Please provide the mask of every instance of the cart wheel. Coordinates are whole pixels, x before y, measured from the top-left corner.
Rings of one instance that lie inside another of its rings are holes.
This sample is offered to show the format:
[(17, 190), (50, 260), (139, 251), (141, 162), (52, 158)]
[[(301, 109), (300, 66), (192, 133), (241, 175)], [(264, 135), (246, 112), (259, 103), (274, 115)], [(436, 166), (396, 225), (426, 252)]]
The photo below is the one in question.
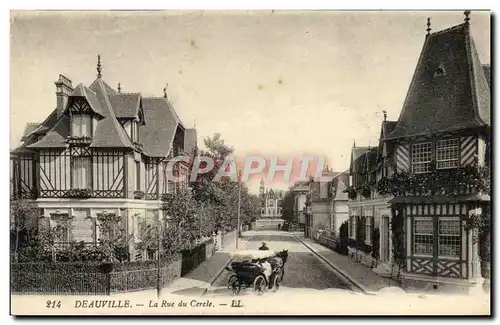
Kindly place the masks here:
[(281, 279), (280, 275), (276, 275), (273, 280), (272, 291), (272, 292), (276, 292), (278, 291), (280, 287)]
[(241, 289), (241, 284), (236, 275), (233, 275), (229, 278), (228, 283), (228, 290), (230, 291), (230, 295), (233, 296), (238, 295)]
[(264, 276), (263, 275), (259, 275), (255, 278), (254, 283), (254, 290), (257, 294), (258, 295), (262, 295), (265, 291), (267, 284), (267, 282)]

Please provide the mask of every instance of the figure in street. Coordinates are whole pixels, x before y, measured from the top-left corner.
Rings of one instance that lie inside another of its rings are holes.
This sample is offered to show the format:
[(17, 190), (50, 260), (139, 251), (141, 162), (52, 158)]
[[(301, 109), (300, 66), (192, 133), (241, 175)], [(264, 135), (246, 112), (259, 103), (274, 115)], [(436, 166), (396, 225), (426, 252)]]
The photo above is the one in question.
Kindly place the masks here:
[(259, 250), (269, 250), (269, 249), (266, 244), (267, 243), (263, 242), (262, 243), (261, 247), (259, 247)]

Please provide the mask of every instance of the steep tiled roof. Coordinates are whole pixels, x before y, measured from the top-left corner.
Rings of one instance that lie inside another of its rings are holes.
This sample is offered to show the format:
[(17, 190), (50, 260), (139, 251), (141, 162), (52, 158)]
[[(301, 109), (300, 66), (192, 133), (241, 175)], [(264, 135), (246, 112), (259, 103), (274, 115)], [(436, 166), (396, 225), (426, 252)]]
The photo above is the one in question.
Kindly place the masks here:
[(103, 112), (103, 109), (98, 101), (96, 93), (92, 90), (80, 83), (73, 91), (69, 96), (68, 104), (65, 110), (69, 109), (70, 103), (71, 105), (72, 98), (77, 97), (82, 97), (86, 99), (90, 106), (93, 112), (98, 114), (102, 116), (105, 116)]
[(89, 88), (95, 92), (104, 117), (105, 118), (98, 122), (94, 135), (91, 147), (102, 147), (125, 148), (134, 148), (129, 137), (123, 128), (117, 120), (108, 97), (110, 91), (112, 95), (117, 93), (114, 90), (102, 80), (98, 77)]
[(41, 125), (41, 123), (35, 123), (29, 122), (31, 123), (27, 123), (24, 130), (22, 138), (23, 141), (25, 141), (29, 135)]
[(192, 151), (197, 148), (197, 133), (195, 128), (190, 128), (192, 129), (186, 129), (185, 132), (185, 138), (184, 142), (185, 150), (186, 152), (190, 153), (194, 152)]
[(464, 23), (442, 31), (431, 34), (426, 39), (395, 130), (387, 138), (391, 139), (490, 125), (490, 93), (487, 80), (483, 69), (480, 63), (468, 24)]
[(346, 171), (339, 175), (336, 179), (336, 190), (335, 192), (336, 194), (334, 198), (335, 201), (347, 201), (348, 199), (348, 194), (344, 191), (347, 189), (349, 182), (349, 178), (348, 171)]
[(488, 85), (489, 89), (490, 87), (490, 93), (491, 91), (491, 81), (490, 83), (491, 77), (491, 68), (490, 64), (483, 64), (483, 68), (484, 72)]
[(28, 146), (37, 142), (38, 140), (38, 136), (44, 134), (52, 128), (56, 124), (57, 120), (57, 111), (55, 108), (44, 121), (34, 130), (27, 136), (25, 137), (24, 142), (18, 147), (11, 151), (12, 154), (32, 153)]
[(384, 138), (392, 132), (395, 128), (397, 124), (397, 121), (383, 121), (382, 124), (382, 138)]
[(62, 148), (66, 147), (66, 139), (69, 134), (69, 118), (67, 115), (63, 115), (57, 122), (47, 133), (41, 140), (27, 146), (27, 148)]
[(155, 157), (164, 157), (169, 153), (179, 121), (173, 109), (166, 98), (160, 97), (144, 97), (143, 102), (144, 112), (147, 123), (140, 128), (140, 137), (144, 147), (144, 151), (149, 155)]
[[(94, 112), (98, 114), (97, 122), (90, 147), (125, 148), (134, 148), (129, 136), (117, 118), (133, 117), (137, 114), (139, 107), (144, 113), (145, 125), (140, 125), (140, 141), (143, 146), (144, 154), (154, 157), (164, 157), (169, 154), (178, 126), (183, 126), (175, 110), (166, 98), (142, 98), (142, 94), (119, 94), (101, 79), (97, 78), (89, 88), (80, 83), (69, 96), (68, 107), (74, 97), (84, 97)], [(63, 114), (58, 120), (56, 110), (41, 124), (30, 124), (25, 131), (24, 137), (26, 141), (18, 148), (11, 152), (16, 153), (31, 152), (30, 149), (37, 148), (63, 148), (67, 146), (66, 140), (70, 132), (69, 114)], [(195, 129), (186, 129), (184, 135), (184, 150), (189, 152), (197, 146), (197, 137)], [(46, 135), (38, 141), (38, 135)]]
[(137, 114), (141, 98), (141, 94), (137, 93), (128, 93), (126, 94), (118, 94), (110, 95), (109, 99), (114, 111), (117, 118), (134, 118)]
[(35, 130), (31, 133), (34, 134), (43, 134), (49, 130), (54, 126), (57, 121), (57, 109), (54, 109), (49, 115), (44, 122), (42, 122), (40, 126)]
[(365, 165), (365, 155), (370, 149), (370, 147), (353, 147), (351, 150), (351, 157), (350, 168), (351, 172), (354, 172), (358, 171), (359, 167)]
[(377, 164), (377, 161), (378, 147), (374, 147), (369, 151), (367, 153), (367, 166), (366, 164), (367, 171), (371, 171), (375, 169)]
[(352, 160), (355, 161), (360, 157), (370, 150), (370, 147), (353, 147), (352, 150)]

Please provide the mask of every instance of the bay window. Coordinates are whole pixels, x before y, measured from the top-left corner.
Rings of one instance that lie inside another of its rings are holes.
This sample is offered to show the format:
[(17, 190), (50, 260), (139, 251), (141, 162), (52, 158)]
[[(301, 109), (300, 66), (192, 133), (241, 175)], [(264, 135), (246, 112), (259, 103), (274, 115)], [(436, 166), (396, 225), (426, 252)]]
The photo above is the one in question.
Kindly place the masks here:
[(437, 141), (436, 148), (436, 169), (456, 168), (458, 164), (459, 146), (458, 139), (449, 139)]
[(433, 256), (433, 221), (431, 217), (415, 217), (413, 220), (413, 236), (414, 240), (413, 247), (413, 253), (416, 255)]
[(90, 157), (72, 157), (72, 163), (73, 188), (82, 189), (88, 189), (92, 188), (92, 184), (91, 159)]
[(91, 133), (92, 127), (91, 116), (87, 114), (73, 114), (71, 118), (71, 135), (75, 137), (91, 137), (92, 131)]
[(460, 235), (461, 231), (460, 217), (447, 217), (439, 220), (439, 234), (438, 255), (441, 257), (449, 257), (458, 258), (460, 255), (460, 245), (461, 239)]
[(425, 173), (430, 171), (430, 165), (432, 158), (432, 144), (430, 141), (425, 143), (418, 143), (412, 145), (412, 173)]

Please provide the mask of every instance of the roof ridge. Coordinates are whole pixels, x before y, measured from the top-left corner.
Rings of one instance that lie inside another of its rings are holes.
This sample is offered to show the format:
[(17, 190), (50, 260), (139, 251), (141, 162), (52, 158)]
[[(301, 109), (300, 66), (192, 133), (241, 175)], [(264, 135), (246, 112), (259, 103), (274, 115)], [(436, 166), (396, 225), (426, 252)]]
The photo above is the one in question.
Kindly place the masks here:
[(487, 124), (488, 122), (482, 114), (481, 109), (485, 103), (482, 102), (481, 87), (485, 86), (481, 84), (480, 75), (477, 74), (482, 74), (484, 79), (486, 78), (485, 74), (484, 69), (481, 63), (476, 49), (475, 44), (470, 32), (469, 28), (465, 28), (465, 42), (467, 57), (469, 68), (469, 75), (471, 87), (471, 92), (473, 100), (474, 116), (478, 123), (483, 124)]
[(118, 93), (109, 95), (110, 96), (114, 96), (129, 95), (141, 95), (141, 93), (139, 92), (134, 93), (132, 92), (120, 92), (122, 93)]
[(439, 31), (434, 32), (430, 34), (429, 33), (429, 37), (442, 34), (448, 32), (453, 31), (459, 29), (463, 27), (466, 27), (467, 23), (463, 22), (465, 23), (463, 23), (456, 25), (450, 27)]

